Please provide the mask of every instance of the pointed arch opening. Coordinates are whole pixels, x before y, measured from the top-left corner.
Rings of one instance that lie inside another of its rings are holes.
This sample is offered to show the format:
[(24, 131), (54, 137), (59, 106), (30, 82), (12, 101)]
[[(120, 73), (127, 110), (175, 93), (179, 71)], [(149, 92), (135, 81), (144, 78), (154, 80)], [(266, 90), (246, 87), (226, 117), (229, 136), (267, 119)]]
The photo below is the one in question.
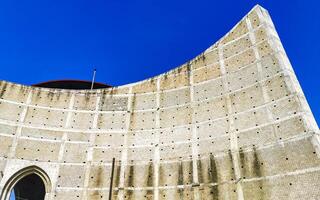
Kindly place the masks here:
[(14, 195), (14, 198), (12, 196), (11, 198), (17, 200), (21, 199), (28, 200), (45, 200), (46, 194), (50, 193), (51, 189), (51, 183), (49, 177), (45, 171), (40, 168), (36, 166), (30, 166), (23, 169), (14, 174), (8, 181), (5, 185), (2, 192), (0, 200), (9, 200), (10, 195)]

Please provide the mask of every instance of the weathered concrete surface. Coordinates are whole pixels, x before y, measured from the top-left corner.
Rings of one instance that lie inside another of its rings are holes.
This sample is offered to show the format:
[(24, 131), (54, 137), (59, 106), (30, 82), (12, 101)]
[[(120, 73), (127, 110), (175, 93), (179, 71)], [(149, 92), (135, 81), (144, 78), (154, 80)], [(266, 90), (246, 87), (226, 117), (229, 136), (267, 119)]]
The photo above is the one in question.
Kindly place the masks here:
[(47, 173), (51, 184), (47, 186), (46, 199), (64, 200), (95, 199), (108, 199), (112, 157), (116, 158), (113, 199), (212, 199), (216, 200), (239, 199), (274, 199), (320, 199), (320, 172), (319, 129), (314, 119), (267, 11), (256, 5), (229, 33), (199, 56), (178, 68), (148, 80), (120, 87), (90, 91), (78, 91), (29, 87), (2, 81), (0, 92), (0, 191), (6, 192), (9, 188), (5, 185), (17, 171), (29, 166), (37, 166)]

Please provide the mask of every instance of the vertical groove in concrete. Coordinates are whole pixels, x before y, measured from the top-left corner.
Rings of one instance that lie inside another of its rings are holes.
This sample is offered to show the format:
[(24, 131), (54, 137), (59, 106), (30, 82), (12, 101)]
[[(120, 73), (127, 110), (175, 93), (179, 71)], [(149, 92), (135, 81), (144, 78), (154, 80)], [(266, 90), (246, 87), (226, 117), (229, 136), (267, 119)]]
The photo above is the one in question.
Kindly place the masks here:
[[(75, 98), (75, 94), (73, 93), (70, 98), (70, 101), (68, 107), (68, 112), (64, 126), (65, 129), (68, 129), (70, 126), (70, 122), (72, 114), (72, 112), (71, 110), (73, 109)], [(65, 144), (67, 140), (67, 133), (66, 130), (63, 134), (61, 141), (61, 143), (58, 156), (58, 162), (61, 163), (62, 163), (64, 153), (65, 149)], [(51, 183), (54, 190), (55, 190), (57, 186), (57, 179), (55, 179), (55, 181)], [(56, 174), (55, 176), (58, 177), (60, 170), (60, 164), (57, 169)], [(50, 199), (54, 199), (54, 196), (56, 191), (53, 191), (51, 195), (50, 194)]]
[(157, 87), (156, 94), (156, 116), (155, 123), (156, 121), (155, 127), (156, 125), (155, 138), (154, 156), (153, 160), (154, 170), (154, 178), (153, 182), (154, 192), (154, 200), (159, 200), (159, 179), (160, 155), (159, 147), (160, 139), (160, 133), (158, 129), (160, 128), (160, 96), (161, 92), (160, 85), (160, 80), (161, 80), (158, 76), (156, 86)]
[[(90, 134), (89, 145), (87, 149), (86, 161), (85, 166), (85, 172), (84, 187), (82, 195), (82, 199), (84, 200), (88, 199), (88, 188), (90, 176), (90, 168), (91, 170), (93, 151), (96, 134), (95, 132), (91, 132)], [(97, 96), (96, 101), (93, 119), (92, 124), (92, 130), (96, 130), (98, 121), (99, 113), (99, 108), (101, 97), (100, 95), (96, 94), (95, 95)], [(110, 162), (112, 162), (112, 157), (111, 160)], [(108, 178), (110, 177), (106, 177), (104, 178)]]
[[(236, 180), (236, 184), (237, 196), (238, 200), (244, 200), (243, 193), (243, 191), (241, 183), (241, 173), (239, 163), (239, 152), (237, 140), (237, 135), (236, 130), (234, 126), (234, 120), (232, 114), (232, 106), (229, 93), (225, 97), (228, 118), (229, 124), (229, 132), (230, 148), (230, 152), (232, 156), (232, 160), (233, 168)], [(220, 44), (218, 47), (219, 54), (219, 58), (220, 70), (222, 78), (223, 86), (225, 93), (228, 93), (229, 90), (228, 85), (226, 78), (227, 75), (224, 62), (223, 54), (223, 50)]]
[(21, 137), (21, 132), (22, 128), (20, 124), (24, 122), (27, 112), (29, 108), (28, 105), (30, 104), (32, 97), (32, 91), (31, 89), (28, 93), (27, 99), (23, 109), (20, 115), (19, 122), (19, 124), (16, 130), (15, 137), (14, 137), (11, 149), (10, 148), (9, 158), (14, 158), (17, 145), (18, 141), (18, 138)]
[[(261, 87), (263, 96), (263, 100), (266, 105), (269, 101), (270, 103), (270, 98), (267, 91), (266, 87), (263, 85), (265, 84), (260, 81), (263, 80), (262, 73), (261, 58), (259, 54), (258, 50), (256, 46), (254, 46), (252, 47), (255, 55), (256, 60), (260, 61), (258, 63), (257, 61), (257, 66), (259, 86)], [(252, 44), (256, 44), (256, 39), (254, 34), (254, 30), (252, 27), (251, 20), (250, 22), (249, 18), (246, 18), (246, 22), (248, 29), (249, 33), (249, 37)], [(274, 119), (272, 115), (272, 112), (267, 107), (267, 119), (270, 121), (274, 121)], [(275, 136), (277, 131), (274, 127), (273, 129)], [(258, 14), (259, 17), (262, 17), (262, 15)], [(260, 18), (258, 19), (262, 20), (264, 19)]]
[(125, 127), (126, 131), (124, 134), (124, 141), (122, 150), (121, 154), (120, 173), (119, 181), (118, 194), (118, 199), (120, 200), (124, 199), (124, 195), (125, 179), (125, 174), (128, 163), (128, 132), (130, 129), (130, 125), (131, 117), (133, 110), (133, 106), (132, 108), (133, 102), (133, 97), (134, 97), (132, 93), (132, 87), (130, 87), (129, 90), (128, 94), (127, 111), (125, 124), (126, 123)]
[(193, 185), (194, 183), (196, 187), (193, 188), (194, 195), (194, 199), (196, 200), (200, 199), (199, 188), (197, 185), (199, 185), (198, 168), (198, 159), (200, 158), (198, 155), (198, 136), (196, 123), (195, 116), (195, 112), (193, 109), (196, 105), (195, 101), (193, 100), (195, 99), (194, 94), (194, 83), (193, 76), (191, 73), (191, 71), (188, 71), (189, 75), (189, 79), (190, 99), (191, 109), (191, 119), (192, 127), (191, 125), (192, 137), (192, 163), (193, 181)]

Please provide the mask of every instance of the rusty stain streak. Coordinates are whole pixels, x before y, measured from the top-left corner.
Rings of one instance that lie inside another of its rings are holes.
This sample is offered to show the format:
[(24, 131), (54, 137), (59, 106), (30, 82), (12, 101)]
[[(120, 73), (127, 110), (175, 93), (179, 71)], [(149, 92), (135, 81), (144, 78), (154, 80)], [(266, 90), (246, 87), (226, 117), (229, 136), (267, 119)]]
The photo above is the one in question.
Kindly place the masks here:
[(0, 97), (1, 99), (6, 91), (7, 85), (7, 83), (5, 82), (2, 87), (1, 90), (0, 95)]
[[(213, 155), (210, 155), (210, 161), (209, 168), (210, 178), (212, 183), (218, 183), (218, 174), (217, 167), (215, 159)], [(212, 195), (212, 200), (218, 200), (219, 198), (219, 194), (218, 185), (215, 185), (210, 188), (210, 193), (212, 194), (211, 197)]]
[(247, 173), (246, 167), (247, 168), (246, 164), (245, 160), (246, 162), (245, 154), (243, 150), (241, 148), (239, 151), (240, 162), (241, 166), (240, 166), (241, 168), (242, 176), (246, 177), (247, 176), (246, 172)]
[(197, 160), (197, 164), (198, 174), (198, 182), (201, 183), (203, 182), (202, 167), (202, 165), (201, 160)]
[(148, 167), (148, 171), (147, 184), (146, 183), (147, 187), (152, 187), (153, 185), (153, 165), (151, 162)]
[(183, 185), (184, 184), (183, 181), (183, 167), (182, 162), (179, 163), (178, 178), (178, 185)]

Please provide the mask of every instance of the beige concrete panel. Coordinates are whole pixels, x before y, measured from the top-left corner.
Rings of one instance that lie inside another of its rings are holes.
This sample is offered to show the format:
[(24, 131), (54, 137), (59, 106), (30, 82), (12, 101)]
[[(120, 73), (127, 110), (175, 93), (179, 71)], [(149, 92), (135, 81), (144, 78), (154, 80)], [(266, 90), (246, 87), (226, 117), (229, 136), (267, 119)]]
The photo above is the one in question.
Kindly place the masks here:
[(279, 178), (263, 180), (248, 182), (243, 184), (245, 198), (253, 198), (260, 199), (258, 198), (269, 199), (274, 199), (285, 200), (290, 199), (294, 200), (307, 199), (312, 199), (317, 200), (320, 194), (319, 189), (320, 185), (318, 180), (320, 179), (320, 174), (318, 170), (314, 172), (306, 173), (294, 175), (287, 176)]
[(12, 121), (19, 121), (21, 113), (22, 113), (23, 107), (19, 105), (4, 102), (0, 102), (0, 119)]
[(234, 123), (236, 130), (242, 130), (250, 128), (253, 128), (258, 126), (263, 125), (269, 122), (270, 120), (266, 117), (268, 116), (267, 111), (268, 110), (264, 107), (263, 107), (253, 111), (250, 111), (238, 114), (234, 116)]
[(17, 143), (19, 143), (17, 145), (15, 154), (16, 158), (20, 159), (29, 160), (41, 161), (50, 162), (54, 162), (58, 161), (59, 151), (60, 147), (60, 143), (58, 142), (49, 142), (45, 141), (37, 140), (19, 139)]
[(68, 107), (71, 95), (71, 93), (66, 93), (54, 90), (54, 89), (49, 90), (51, 91), (45, 91), (38, 89), (36, 90), (34, 90), (30, 104), (32, 105), (49, 107), (62, 108), (66, 109)]
[(227, 115), (226, 101), (225, 98), (221, 97), (223, 98), (218, 98), (200, 103), (194, 105), (194, 120), (197, 124), (197, 122), (201, 122), (209, 120), (212, 120), (224, 117)]
[(67, 132), (67, 139), (68, 141), (77, 142), (89, 142), (90, 138), (90, 134), (89, 134), (85, 132)]
[(59, 190), (55, 192), (54, 198), (57, 200), (77, 200), (82, 199), (82, 195), (83, 191), (81, 190)]
[(72, 187), (76, 188), (83, 187), (84, 185), (85, 167), (81, 165), (61, 165), (59, 171), (59, 173), (57, 181), (57, 187)]
[(257, 43), (267, 40), (268, 37), (266, 28), (267, 27), (264, 26), (260, 27), (254, 31), (254, 34), (256, 42)]
[(121, 153), (123, 149), (117, 148), (110, 148), (104, 147), (102, 148), (93, 148), (92, 158), (93, 162), (101, 162), (99, 163), (111, 162), (111, 161), (113, 157), (117, 159), (118, 160), (120, 160), (121, 156)]
[(61, 131), (56, 131), (43, 129), (33, 128), (29, 128), (23, 127), (21, 130), (21, 136), (22, 136), (30, 138), (44, 139), (53, 140), (61, 140), (63, 135), (63, 132)]
[(46, 109), (28, 107), (28, 110), (24, 122), (28, 125), (38, 126), (49, 127), (53, 127), (62, 128), (65, 124), (66, 122), (67, 112), (63, 111)]
[(217, 177), (218, 177), (217, 166), (216, 162), (213, 156), (211, 154), (209, 158), (206, 158), (197, 160), (198, 175), (199, 181), (200, 184), (204, 183), (205, 184), (216, 183), (218, 182)]
[(197, 85), (194, 86), (194, 99), (197, 101), (205, 100), (214, 98), (215, 97), (222, 95), (224, 92), (222, 80), (220, 77), (219, 79), (215, 79), (211, 81), (207, 82)]
[(182, 105), (190, 102), (190, 90), (189, 88), (185, 88), (185, 89), (171, 91), (169, 92), (164, 92), (160, 93), (160, 107), (165, 108), (165, 107)]
[(277, 135), (278, 139), (285, 139), (299, 135), (304, 133), (305, 131), (306, 133), (306, 128), (302, 118), (301, 116), (297, 116), (297, 117), (287, 119), (276, 124), (275, 125), (275, 130), (277, 131)]
[(122, 133), (118, 133), (114, 132), (116, 133), (97, 133), (96, 135), (94, 144), (97, 146), (102, 146), (109, 147), (113, 148), (122, 147), (124, 143), (124, 134)]
[(203, 68), (193, 71), (193, 77), (194, 83), (198, 83), (209, 80), (214, 79), (215, 79), (221, 76), (221, 72), (219, 63), (215, 63), (212, 65), (203, 67)]
[(100, 110), (103, 111), (127, 111), (128, 97), (110, 96), (103, 96), (103, 97), (100, 102)]
[(121, 86), (117, 87), (118, 86), (114, 87), (113, 87), (105, 89), (102, 90), (103, 96), (106, 95), (112, 95), (116, 94), (117, 95), (128, 94), (129, 92), (129, 87), (125, 86)]
[(248, 148), (250, 148), (254, 146), (259, 147), (257, 146), (262, 146), (273, 143), (278, 141), (278, 139), (274, 131), (274, 126), (272, 125), (269, 125), (265, 126), (253, 129), (254, 130), (249, 130), (241, 132), (237, 134), (238, 142), (238, 146), (243, 149)]
[[(87, 199), (94, 200), (107, 200), (109, 197), (109, 191), (105, 190), (95, 190), (91, 191), (91, 190), (87, 192)], [(114, 198), (114, 194), (113, 192), (112, 199), (114, 199), (113, 196)]]
[(1, 136), (0, 137), (0, 156), (5, 157), (7, 157), (9, 155), (10, 149), (12, 145), (13, 141), (13, 137)]
[(153, 165), (154, 164), (150, 163), (146, 165), (130, 165), (126, 166), (126, 176), (125, 187), (152, 187), (153, 185)]
[(226, 152), (227, 151), (231, 148), (230, 145), (229, 137), (226, 135), (227, 136), (223, 136), (216, 138), (214, 138), (197, 142), (198, 147), (198, 151), (200, 155), (202, 155), (212, 153)]
[(154, 92), (153, 94), (137, 95), (134, 96), (133, 105), (133, 110), (138, 110), (155, 109), (156, 107), (156, 95)]
[(136, 132), (132, 132), (128, 133), (127, 138), (127, 145), (132, 147), (136, 146), (147, 145), (154, 145), (156, 141), (156, 132), (154, 131), (142, 131), (144, 132), (134, 131)]
[(217, 174), (216, 172), (216, 179), (218, 183), (222, 183), (226, 182), (233, 181), (235, 180), (235, 176), (232, 153), (229, 151), (228, 153), (222, 154), (218, 156), (216, 156), (213, 154), (212, 153), (211, 159), (213, 159), (212, 162), (215, 162)]
[(254, 85), (254, 86), (238, 91), (230, 95), (231, 105), (232, 103), (232, 111), (235, 113), (237, 113), (256, 108), (264, 104), (264, 101), (262, 89), (259, 85)]
[(263, 58), (273, 53), (275, 49), (272, 48), (270, 44), (270, 41), (265, 41), (257, 45), (257, 49), (259, 54), (261, 58)]
[(80, 144), (74, 143), (66, 143), (65, 145), (65, 149), (63, 154), (63, 158), (62, 159), (64, 163), (85, 163), (86, 161), (86, 154), (88, 149), (88, 145), (87, 144), (79, 143)]
[(185, 192), (188, 193), (188, 197), (187, 194), (184, 194), (185, 189), (161, 189), (159, 193), (159, 198), (160, 200), (171, 199), (182, 199), (191, 200), (194, 198), (190, 195), (192, 194), (188, 191)]
[[(246, 152), (240, 152), (240, 159), (242, 175), (245, 179), (256, 177), (268, 176), (273, 175), (291, 172), (293, 172), (297, 170), (301, 170), (319, 166), (320, 162), (316, 155), (315, 150), (311, 143), (309, 139), (303, 139), (294, 142), (288, 143), (283, 146), (277, 145), (273, 147), (267, 149), (257, 150), (253, 149), (252, 151)], [(303, 145), (303, 148), (300, 147)]]
[(0, 134), (9, 135), (15, 135), (16, 131), (16, 128), (18, 127), (9, 125), (1, 124), (0, 127)]
[(0, 160), (0, 183), (3, 177), (6, 164), (6, 160)]
[(254, 11), (249, 14), (248, 15), (248, 19), (250, 20), (252, 27), (252, 28), (256, 28), (260, 26), (262, 22), (261, 21), (259, 18), (258, 14), (256, 13), (260, 11)]
[(258, 70), (257, 65), (251, 65), (247, 67), (242, 69), (235, 73), (231, 73), (227, 76), (227, 80), (228, 86), (229, 91), (233, 91), (246, 87), (250, 86), (258, 82), (259, 80)]
[(11, 101), (15, 102), (24, 103), (26, 100), (29, 90), (29, 88), (28, 87), (14, 84), (5, 82), (4, 81), (0, 81), (0, 99), (8, 100)]
[(132, 148), (128, 148), (128, 155), (127, 159), (131, 161), (152, 161), (152, 160), (154, 157), (154, 148), (152, 147), (136, 147)]
[(198, 56), (194, 59), (192, 60), (191, 65), (193, 70), (200, 68), (217, 63), (219, 62), (219, 56), (218, 49), (216, 48), (214, 48), (209, 51), (210, 52), (205, 52), (205, 54), (202, 54)]
[(179, 107), (167, 109), (164, 109), (160, 110), (160, 128), (176, 127), (177, 126), (187, 125), (191, 123), (192, 122), (191, 115), (191, 110), (189, 106), (182, 106), (184, 107)]
[(192, 144), (190, 143), (182, 143), (180, 144), (169, 145), (163, 146), (161, 144), (159, 148), (160, 152), (160, 160), (171, 160), (184, 159), (191, 158), (192, 152)]
[(77, 110), (91, 110), (91, 111), (95, 110), (97, 98), (97, 96), (90, 95), (90, 93), (84, 93), (86, 94), (81, 94), (75, 95), (75, 99), (73, 108)]
[(159, 182), (159, 186), (174, 186), (179, 185), (179, 182), (181, 182), (182, 174), (180, 173), (183, 173), (182, 165), (178, 165), (180, 164), (176, 162), (172, 163), (162, 163), (160, 164), (159, 173), (159, 178), (160, 176)]
[(189, 84), (189, 78), (190, 78), (188, 73), (182, 73), (184, 74), (174, 75), (169, 75), (171, 76), (164, 74), (160, 79), (160, 89), (162, 90), (166, 90), (171, 89), (178, 88), (186, 86), (190, 85)]
[(159, 136), (159, 140), (160, 144), (172, 144), (182, 142), (186, 142), (191, 141), (192, 137), (191, 127), (180, 127), (178, 128), (161, 130)]
[(229, 130), (229, 123), (226, 117), (223, 119), (212, 121), (210, 121), (197, 125), (197, 131), (198, 135), (201, 140), (206, 139), (210, 139), (223, 136), (223, 135), (228, 134)]
[(131, 200), (134, 199), (152, 200), (154, 199), (153, 194), (153, 190), (149, 189), (150, 190), (137, 190), (127, 189), (129, 190), (125, 190), (124, 200), (125, 199)]
[(222, 38), (221, 43), (224, 44), (231, 41), (236, 39), (242, 36), (248, 32), (248, 28), (246, 22), (244, 21), (240, 21), (229, 33), (228, 32), (224, 38)]
[(253, 64), (256, 60), (256, 58), (253, 49), (248, 49), (236, 55), (225, 60), (225, 69), (227, 74), (230, 73), (234, 72), (237, 73), (238, 71), (239, 70), (248, 65)]
[(132, 92), (135, 93), (142, 93), (155, 92), (157, 90), (157, 86), (156, 85), (157, 81), (154, 79), (149, 79), (151, 80), (147, 80), (133, 86), (132, 88)]
[(131, 117), (130, 128), (132, 130), (147, 130), (154, 129), (155, 125), (155, 112), (153, 111), (149, 111), (147, 112), (135, 112), (131, 113)]
[(97, 124), (98, 129), (103, 129), (103, 130), (107, 129), (112, 130), (124, 130), (126, 127), (126, 115), (130, 114), (128, 113), (125, 112), (121, 113), (107, 113), (99, 114), (98, 121), (98, 126)]
[(268, 95), (272, 101), (276, 100), (283, 97), (288, 96), (290, 93), (290, 91), (287, 84), (285, 80), (287, 78), (282, 74), (280, 74), (269, 80), (264, 83), (264, 88), (265, 86), (268, 94)]
[(90, 170), (90, 175), (88, 188), (108, 188), (110, 185), (111, 170), (111, 166), (109, 164), (108, 166), (102, 165), (91, 165)]
[(261, 65), (261, 74), (262, 78), (269, 78), (280, 72), (281, 70), (279, 62), (279, 59), (275, 56), (277, 55), (270, 55), (265, 57), (260, 61)]
[(206, 65), (211, 65), (215, 63), (218, 63), (219, 61), (219, 55), (218, 48), (215, 48), (211, 49), (211, 51), (207, 52), (204, 54), (205, 58), (205, 61)]
[(94, 117), (94, 113), (88, 113), (72, 112), (71, 117), (70, 123), (69, 127), (73, 129), (82, 129), (87, 130), (92, 128), (92, 124)]
[(251, 41), (250, 40), (249, 35), (246, 36), (241, 38), (237, 40), (231, 42), (231, 43), (224, 46), (223, 47), (223, 56), (225, 59), (229, 57), (239, 53), (245, 50), (250, 48), (252, 45)]
[(302, 108), (300, 107), (298, 97), (294, 96), (294, 97), (285, 98), (275, 102), (269, 106), (269, 110), (270, 110), (274, 118), (274, 119), (278, 120), (285, 117), (294, 115), (302, 111)]

